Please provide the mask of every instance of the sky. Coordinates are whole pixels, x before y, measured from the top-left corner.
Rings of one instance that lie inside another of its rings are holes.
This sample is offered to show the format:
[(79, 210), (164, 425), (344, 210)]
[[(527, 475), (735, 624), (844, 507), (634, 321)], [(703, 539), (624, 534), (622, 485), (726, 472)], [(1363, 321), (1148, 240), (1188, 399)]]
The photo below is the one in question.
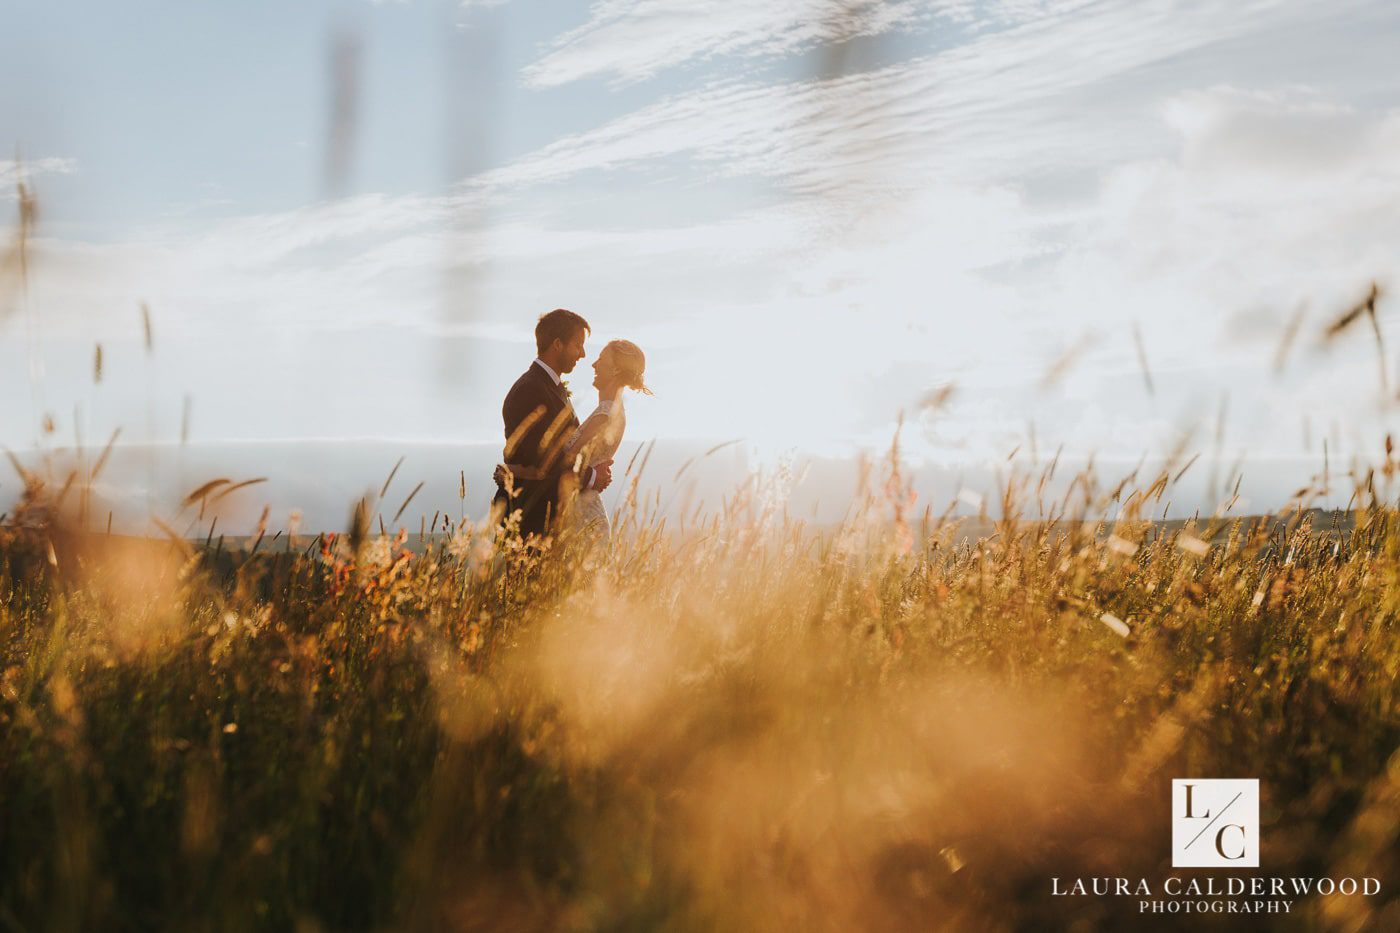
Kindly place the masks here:
[[(1400, 280), (1400, 74), (1385, 65), (1400, 46), (1400, 6), (1386, 0), (1183, 2), (1160, 0), (531, 0), (158, 3), (147, 0), (52, 0), (7, 4), (0, 21), (0, 224), (16, 225), (22, 177), (39, 204), (26, 281), (0, 281), (0, 444), (12, 448), (104, 438), (120, 425), (123, 440), (196, 443), (370, 438), (441, 444), (489, 443), (500, 437), (499, 399), (533, 357), (532, 325), (542, 311), (569, 306), (593, 323), (589, 354), (619, 336), (644, 348), (655, 397), (628, 399), (631, 439), (744, 440), (761, 460), (797, 450), (830, 457), (886, 447), (899, 424), (905, 455), (941, 465), (1003, 456), (1025, 443), (1126, 457), (1169, 449), (1184, 435), (1258, 458), (1316, 456), (1325, 436), (1334, 452), (1379, 453), (1400, 384), (1400, 361), (1362, 325), (1324, 341), (1326, 326), (1379, 282), (1381, 333), (1398, 333), (1393, 289)], [(573, 379), (581, 408), (592, 404), (583, 369)], [(144, 344), (141, 306), (149, 308), (154, 343)], [(952, 385), (946, 405), (924, 402)]]

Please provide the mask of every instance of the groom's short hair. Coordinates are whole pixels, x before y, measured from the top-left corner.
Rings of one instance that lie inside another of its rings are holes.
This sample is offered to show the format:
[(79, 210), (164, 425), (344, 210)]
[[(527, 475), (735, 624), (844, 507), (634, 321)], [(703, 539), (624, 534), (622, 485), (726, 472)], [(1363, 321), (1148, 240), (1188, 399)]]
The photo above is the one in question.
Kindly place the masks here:
[(535, 329), (537, 351), (541, 354), (557, 339), (565, 344), (580, 330), (591, 334), (591, 329), (587, 321), (582, 316), (561, 307), (540, 316)]

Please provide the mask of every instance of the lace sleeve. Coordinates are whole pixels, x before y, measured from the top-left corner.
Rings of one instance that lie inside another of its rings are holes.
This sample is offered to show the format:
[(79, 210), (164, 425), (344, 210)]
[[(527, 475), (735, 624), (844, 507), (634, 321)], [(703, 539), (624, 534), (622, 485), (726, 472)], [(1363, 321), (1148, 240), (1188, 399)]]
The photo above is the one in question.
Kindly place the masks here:
[(610, 419), (610, 412), (600, 409), (593, 412), (576, 430), (569, 440), (564, 449), (564, 456), (567, 461), (573, 461), (580, 453), (584, 453), (584, 463), (588, 465), (587, 451), (602, 434)]

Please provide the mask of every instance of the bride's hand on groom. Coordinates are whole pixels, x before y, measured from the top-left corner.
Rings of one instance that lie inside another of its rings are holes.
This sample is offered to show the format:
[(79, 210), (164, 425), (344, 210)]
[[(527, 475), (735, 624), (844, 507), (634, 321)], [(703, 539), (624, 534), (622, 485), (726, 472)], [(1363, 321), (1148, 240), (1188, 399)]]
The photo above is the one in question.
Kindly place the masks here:
[(610, 459), (606, 461), (598, 464), (593, 467), (594, 472), (591, 487), (594, 491), (601, 492), (605, 490), (611, 483), (612, 479), (612, 466), (614, 460)]

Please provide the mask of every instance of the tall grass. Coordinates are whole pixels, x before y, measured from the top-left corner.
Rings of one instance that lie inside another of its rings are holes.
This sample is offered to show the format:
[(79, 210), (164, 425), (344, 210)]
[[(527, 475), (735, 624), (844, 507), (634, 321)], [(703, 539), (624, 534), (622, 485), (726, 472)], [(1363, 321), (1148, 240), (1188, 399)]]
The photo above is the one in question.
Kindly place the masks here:
[[(493, 525), (457, 524), (450, 539), (419, 556), (357, 519), (348, 535), (248, 554), (69, 533), (37, 478), (0, 540), (0, 929), (153, 929), (826, 930), (1136, 928), (1148, 923), (1127, 900), (1052, 898), (1050, 878), (1169, 875), (1169, 780), (1185, 776), (1261, 778), (1265, 874), (1363, 874), (1383, 881), (1379, 897), (1302, 901), (1282, 923), (1301, 929), (1395, 928), (1400, 912), (1400, 696), (1400, 513), (1362, 484), (1347, 528), (1312, 527), (1312, 513), (1164, 526), (1141, 519), (1172, 479), (1100, 492), (1085, 475), (1080, 506), (1049, 507), (1049, 521), (1021, 520), (1025, 484), (1007, 483), (1006, 514), (991, 535), (968, 540), (954, 520), (917, 512), (893, 456), (840, 530), (819, 533), (787, 518), (758, 485), (681, 534), (628, 496), (611, 552), (582, 551), (565, 539), (540, 549)], [(1112, 525), (1085, 520), (1112, 498), (1128, 503)]]

